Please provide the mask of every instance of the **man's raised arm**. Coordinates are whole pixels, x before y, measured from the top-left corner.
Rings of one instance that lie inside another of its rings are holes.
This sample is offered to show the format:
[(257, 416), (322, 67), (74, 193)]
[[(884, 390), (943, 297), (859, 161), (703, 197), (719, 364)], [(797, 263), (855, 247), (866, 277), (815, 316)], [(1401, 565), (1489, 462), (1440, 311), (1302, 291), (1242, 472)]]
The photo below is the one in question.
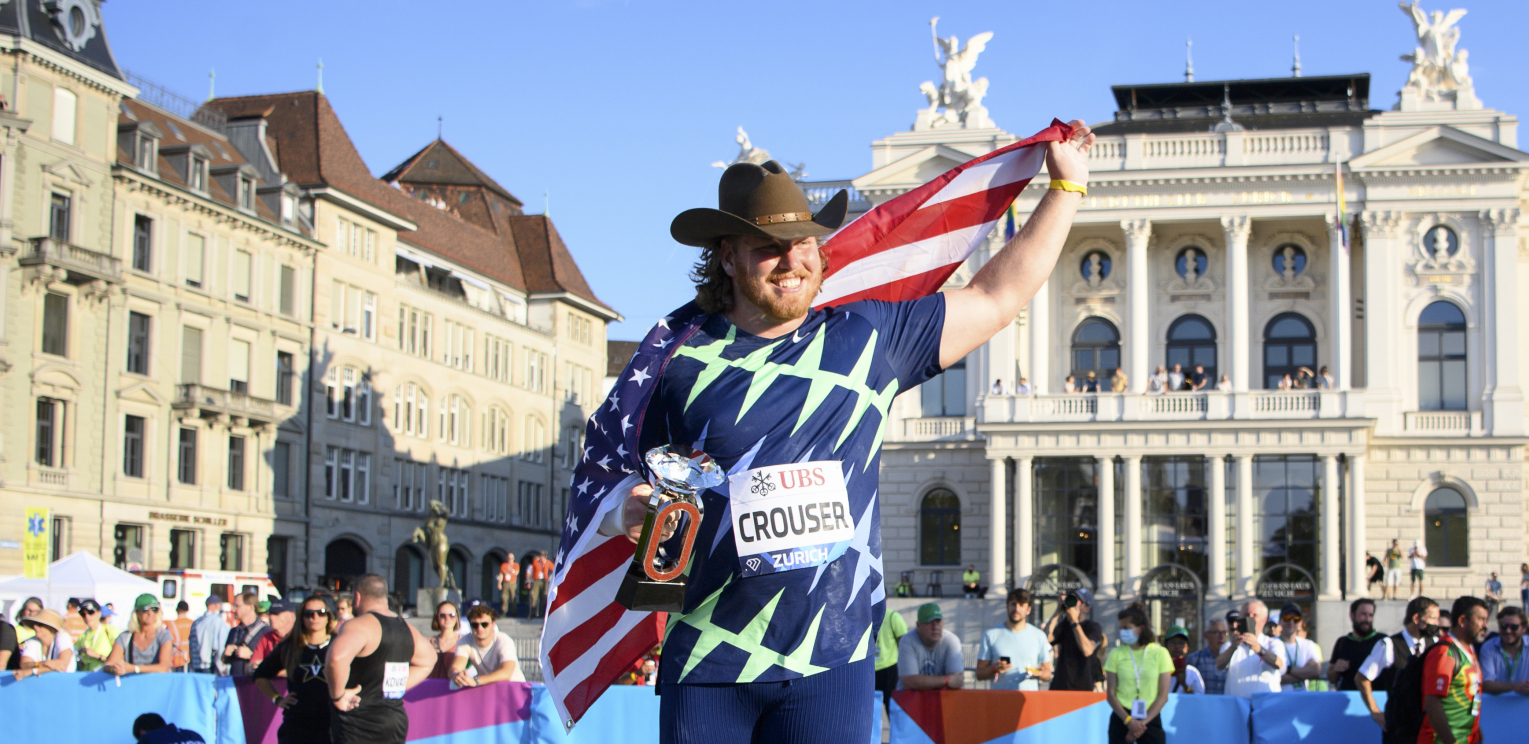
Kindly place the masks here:
[[(1012, 321), (1046, 281), (1053, 269), (1071, 226), (1082, 197), (1078, 192), (1050, 189), (1012, 240), (986, 263), (965, 288), (946, 293), (946, 311), (940, 350), (940, 363), (943, 368), (955, 363), (987, 341)], [(1069, 141), (1047, 143), (1046, 169), (1053, 181), (1066, 181), (1086, 188), (1089, 174), (1087, 156), (1095, 137), (1081, 120), (1073, 120), (1074, 133)]]

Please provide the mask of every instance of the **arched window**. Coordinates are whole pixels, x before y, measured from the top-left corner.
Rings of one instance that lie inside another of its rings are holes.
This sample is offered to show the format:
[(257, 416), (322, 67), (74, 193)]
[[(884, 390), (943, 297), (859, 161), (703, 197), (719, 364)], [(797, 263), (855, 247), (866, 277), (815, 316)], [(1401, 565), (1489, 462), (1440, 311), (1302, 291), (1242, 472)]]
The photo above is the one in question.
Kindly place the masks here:
[(325, 576), (334, 579), (355, 579), (367, 573), (367, 563), (365, 550), (352, 540), (341, 538), (327, 544), (325, 552)]
[(1193, 375), (1195, 365), (1203, 365), (1212, 387), (1217, 379), (1216, 363), (1217, 359), (1216, 335), (1213, 327), (1209, 321), (1198, 315), (1187, 315), (1179, 318), (1172, 323), (1168, 331), (1166, 361), (1169, 368), (1176, 364), (1180, 365), (1187, 378)]
[[(401, 594), (403, 604), (414, 604), (418, 589), (424, 588), (424, 561), (419, 552), (409, 545), (402, 545), (396, 551), (394, 564), (394, 591)], [(435, 608), (417, 608), (417, 614), (425, 615)]]
[(1428, 561), (1431, 566), (1456, 567), (1468, 567), (1468, 519), (1466, 498), (1457, 490), (1448, 486), (1431, 491), (1424, 504), (1425, 530), (1425, 542), (1428, 552)]
[(1304, 367), (1312, 370), (1313, 377), (1317, 370), (1317, 360), (1315, 330), (1312, 324), (1301, 315), (1294, 313), (1283, 313), (1270, 321), (1265, 330), (1264, 355), (1265, 389), (1278, 389), (1281, 379), (1288, 374), (1294, 379), (1298, 376), (1299, 368)]
[(467, 555), (459, 549), (453, 548), (448, 552), (447, 561), (447, 569), (452, 575), (454, 585), (459, 589), (465, 590), (467, 579)]
[(936, 487), (923, 497), (920, 508), (921, 540), (921, 563), (925, 565), (957, 565), (961, 563), (960, 546), (960, 523), (961, 511), (959, 498), (950, 490)]
[(1072, 346), (1072, 375), (1080, 382), (1092, 370), (1101, 381), (1107, 380), (1120, 365), (1119, 332), (1113, 324), (1102, 318), (1092, 317), (1083, 321), (1075, 331)]
[(1454, 304), (1446, 301), (1435, 301), (1424, 309), (1419, 319), (1418, 344), (1419, 410), (1463, 410), (1467, 409), (1466, 390), (1467, 351), (1466, 346), (1466, 320), (1462, 311)]

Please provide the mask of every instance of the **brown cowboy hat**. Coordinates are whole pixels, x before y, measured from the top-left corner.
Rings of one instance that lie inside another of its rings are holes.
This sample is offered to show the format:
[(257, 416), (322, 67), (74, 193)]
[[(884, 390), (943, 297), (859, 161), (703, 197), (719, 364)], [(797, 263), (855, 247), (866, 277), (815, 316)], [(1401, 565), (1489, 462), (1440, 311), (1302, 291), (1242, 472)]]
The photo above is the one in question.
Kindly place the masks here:
[(771, 160), (762, 164), (736, 163), (726, 169), (719, 183), (719, 209), (697, 208), (684, 211), (672, 221), (671, 234), (677, 242), (704, 248), (723, 236), (738, 235), (755, 235), (777, 240), (793, 240), (830, 234), (842, 224), (847, 212), (847, 191), (841, 190), (815, 215), (810, 212), (810, 206), (800, 187), (778, 162)]

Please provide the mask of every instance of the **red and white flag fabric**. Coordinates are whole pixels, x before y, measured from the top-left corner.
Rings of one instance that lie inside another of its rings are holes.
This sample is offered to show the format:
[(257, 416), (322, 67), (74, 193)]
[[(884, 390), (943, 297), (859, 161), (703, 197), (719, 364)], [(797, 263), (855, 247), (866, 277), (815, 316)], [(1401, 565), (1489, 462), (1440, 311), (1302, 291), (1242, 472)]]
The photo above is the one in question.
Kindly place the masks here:
[[(572, 727), (610, 686), (662, 640), (666, 615), (627, 611), (614, 598), (635, 552), (626, 536), (605, 536), (597, 531), (603, 520), (645, 476), (637, 445), (647, 404), (673, 353), (698, 329), (706, 316), (693, 301), (661, 320), (647, 335), (586, 428), (584, 451), (571, 483), (572, 491), (549, 593), (540, 657), (542, 677), (566, 727)], [(937, 291), (987, 236), (1043, 164), (1047, 142), (1068, 140), (1073, 129), (1057, 121), (1036, 135), (963, 164), (920, 187), (880, 205), (832, 236), (826, 245), (832, 263), (819, 298), (819, 307), (869, 299), (896, 301), (919, 298)]]

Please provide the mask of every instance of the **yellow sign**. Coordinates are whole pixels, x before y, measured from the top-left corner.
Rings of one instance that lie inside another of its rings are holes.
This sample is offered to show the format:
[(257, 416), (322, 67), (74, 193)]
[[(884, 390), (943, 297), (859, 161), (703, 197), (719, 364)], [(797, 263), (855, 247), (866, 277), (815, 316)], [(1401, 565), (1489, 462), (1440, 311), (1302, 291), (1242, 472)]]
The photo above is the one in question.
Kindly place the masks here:
[(23, 542), (23, 577), (33, 579), (46, 579), (48, 575), (51, 544), (51, 527), (50, 510), (45, 508), (26, 508)]

